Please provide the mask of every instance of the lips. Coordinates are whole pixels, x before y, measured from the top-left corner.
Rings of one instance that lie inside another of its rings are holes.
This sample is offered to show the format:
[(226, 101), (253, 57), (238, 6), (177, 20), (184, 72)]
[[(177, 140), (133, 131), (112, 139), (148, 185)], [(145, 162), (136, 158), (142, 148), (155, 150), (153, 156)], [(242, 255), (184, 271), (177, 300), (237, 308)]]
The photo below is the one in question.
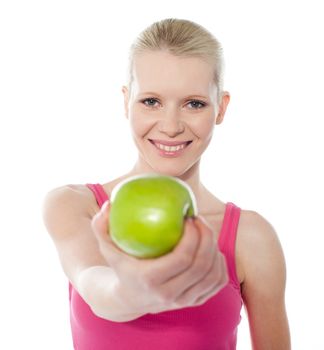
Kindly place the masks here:
[(161, 144), (167, 146), (176, 146), (184, 144), (188, 145), (189, 144), (193, 141), (192, 140), (186, 141), (171, 141), (155, 139), (149, 139), (150, 142), (154, 144)]
[(184, 150), (192, 141), (175, 141), (155, 140), (150, 140), (152, 139), (148, 140), (159, 150), (160, 155), (165, 156), (170, 156), (172, 157), (180, 155)]

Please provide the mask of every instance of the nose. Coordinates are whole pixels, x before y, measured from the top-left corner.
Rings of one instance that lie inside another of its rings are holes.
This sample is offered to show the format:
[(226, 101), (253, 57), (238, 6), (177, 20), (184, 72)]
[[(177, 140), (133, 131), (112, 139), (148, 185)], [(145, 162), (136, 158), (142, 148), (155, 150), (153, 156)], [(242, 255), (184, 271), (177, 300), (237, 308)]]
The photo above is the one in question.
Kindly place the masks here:
[(169, 110), (162, 116), (159, 122), (159, 131), (166, 134), (171, 137), (174, 137), (180, 134), (184, 131), (185, 127), (182, 121), (177, 114), (177, 112), (173, 110)]

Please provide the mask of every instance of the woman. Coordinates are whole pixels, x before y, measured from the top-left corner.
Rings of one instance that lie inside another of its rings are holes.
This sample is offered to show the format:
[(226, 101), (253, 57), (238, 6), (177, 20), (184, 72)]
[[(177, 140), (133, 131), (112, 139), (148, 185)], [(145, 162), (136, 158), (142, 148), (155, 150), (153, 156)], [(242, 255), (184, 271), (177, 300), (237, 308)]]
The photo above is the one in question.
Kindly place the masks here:
[[(133, 138), (138, 151), (138, 159), (129, 172), (104, 184), (68, 185), (49, 191), (44, 202), (44, 222), (56, 245), (64, 271), (70, 282), (71, 323), (74, 347), (79, 350), (124, 349), (235, 349), (241, 308), (244, 303), (248, 316), (253, 349), (290, 349), (290, 337), (284, 299), (286, 276), (284, 256), (277, 235), (270, 223), (255, 211), (242, 210), (232, 202), (224, 203), (208, 190), (201, 181), (199, 171), (201, 157), (211, 141), (214, 126), (222, 123), (230, 97), (229, 93), (223, 90), (223, 64), (221, 44), (205, 29), (189, 20), (167, 19), (153, 24), (144, 30), (131, 47), (129, 84), (123, 87), (126, 116), (129, 120)], [(110, 207), (109, 200), (113, 188), (121, 181), (134, 175), (152, 172), (176, 177), (186, 182), (191, 188), (196, 198), (199, 215), (192, 220), (186, 220), (183, 238), (171, 253), (156, 259), (136, 259), (118, 249), (107, 234)], [(122, 147), (122, 141), (115, 148)]]

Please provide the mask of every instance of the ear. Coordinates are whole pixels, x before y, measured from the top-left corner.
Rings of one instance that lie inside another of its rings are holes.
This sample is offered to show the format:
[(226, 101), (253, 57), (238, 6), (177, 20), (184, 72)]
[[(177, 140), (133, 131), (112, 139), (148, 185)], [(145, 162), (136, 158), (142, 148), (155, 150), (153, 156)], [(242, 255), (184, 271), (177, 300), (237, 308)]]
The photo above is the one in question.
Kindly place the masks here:
[(222, 93), (222, 97), (220, 102), (218, 114), (216, 120), (216, 125), (221, 124), (224, 118), (225, 113), (230, 100), (230, 96), (229, 92), (225, 91)]
[(129, 92), (127, 87), (126, 86), (122, 86), (122, 90), (124, 97), (124, 105), (125, 115), (128, 120), (129, 107), (128, 109), (129, 99)]

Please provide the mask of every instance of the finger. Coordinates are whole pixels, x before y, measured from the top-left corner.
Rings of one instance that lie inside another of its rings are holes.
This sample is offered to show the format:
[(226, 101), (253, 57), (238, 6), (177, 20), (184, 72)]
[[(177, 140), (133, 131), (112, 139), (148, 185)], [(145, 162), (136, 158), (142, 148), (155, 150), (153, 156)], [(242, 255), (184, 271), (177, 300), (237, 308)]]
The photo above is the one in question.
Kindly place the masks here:
[(91, 224), (92, 228), (97, 239), (99, 244), (100, 251), (103, 256), (109, 265), (113, 267), (118, 266), (122, 258), (130, 259), (130, 256), (122, 251), (117, 246), (113, 241), (109, 233), (109, 224), (110, 204), (107, 200), (98, 213), (93, 217)]
[(215, 233), (209, 223), (200, 215), (198, 215), (195, 220), (195, 223), (198, 228), (202, 234), (202, 235), (206, 235), (210, 234), (214, 243), (213, 246), (216, 244), (216, 238)]
[(160, 284), (164, 283), (175, 276), (181, 273), (190, 267), (193, 262), (195, 256), (199, 245), (200, 240), (199, 233), (193, 221), (194, 220), (186, 219), (184, 225), (184, 231), (183, 235), (177, 245), (172, 252), (158, 258), (151, 260), (150, 269), (154, 271), (154, 275), (156, 280), (156, 284)]
[(212, 278), (215, 279), (215, 283), (206, 288), (204, 292), (197, 298), (193, 304), (196, 305), (201, 305), (203, 304), (212, 297), (214, 296), (220, 291), (227, 285), (229, 281), (227, 269), (226, 261), (225, 257), (221, 254), (219, 254), (217, 261), (214, 265), (214, 267), (211, 273)]
[(223, 263), (221, 254), (215, 254), (215, 256), (212, 267), (206, 276), (198, 283), (192, 287), (188, 289), (175, 300), (174, 303), (177, 306), (189, 306), (196, 305), (201, 302), (205, 301), (214, 295), (218, 291), (222, 289), (226, 283), (227, 279), (227, 274)]
[(92, 222), (92, 227), (94, 231), (96, 237), (99, 241), (99, 242), (108, 240), (106, 238), (110, 238), (109, 233), (109, 223), (110, 205), (109, 201), (106, 201), (97, 214), (93, 217)]
[(165, 288), (165, 292), (171, 293), (171, 295), (175, 295), (177, 299), (182, 295), (187, 296), (188, 292), (193, 290), (192, 286), (198, 286), (193, 291), (199, 291), (202, 287), (200, 283), (210, 272), (217, 257), (216, 245), (213, 242), (213, 233), (210, 229), (204, 232), (200, 232), (201, 237), (199, 246), (197, 250), (193, 264), (184, 272), (179, 276), (175, 276), (163, 284), (162, 288)]

